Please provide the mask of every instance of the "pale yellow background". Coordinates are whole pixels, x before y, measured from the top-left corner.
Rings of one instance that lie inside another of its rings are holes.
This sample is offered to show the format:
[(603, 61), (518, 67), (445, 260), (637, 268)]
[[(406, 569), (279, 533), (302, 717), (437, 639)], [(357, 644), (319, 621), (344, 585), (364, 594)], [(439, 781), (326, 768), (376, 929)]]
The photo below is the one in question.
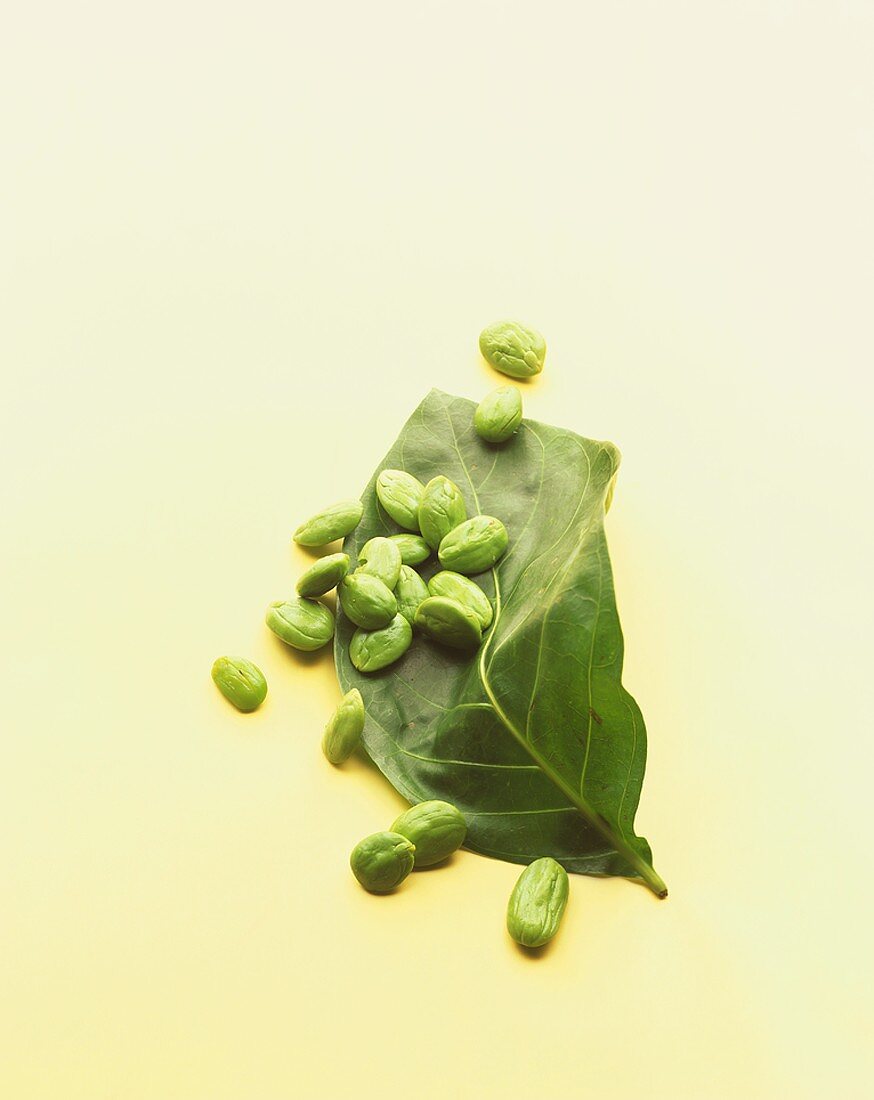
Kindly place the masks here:
[[(8, 6), (0, 50), (2, 568), (0, 874), (0, 1095), (11, 1100), (280, 1100), (290, 1097), (828, 1099), (872, 1096), (871, 804), (871, 413), (874, 150), (874, 6), (862, 3), (87, 3)], [(335, 771), (319, 756), (320, 731), (338, 696), (329, 653), (299, 658), (262, 626), (264, 605), (288, 593), (307, 556), (290, 546), (290, 529), (324, 502), (355, 494), (430, 386), (477, 398), (496, 382), (475, 351), (479, 328), (503, 314), (530, 321), (548, 336), (547, 371), (525, 394), (527, 414), (618, 443), (625, 458), (609, 529), (627, 645), (627, 681), (649, 720), (650, 760), (638, 819), (672, 895), (663, 903), (629, 882), (575, 878), (561, 936), (539, 960), (522, 956), (504, 934), (503, 909), (519, 868), (465, 853), (382, 900), (360, 891), (346, 865), (354, 841), (391, 821), (401, 800), (362, 760)], [(257, 716), (238, 716), (211, 686), (209, 664), (224, 652), (248, 654), (266, 669), (271, 693)]]

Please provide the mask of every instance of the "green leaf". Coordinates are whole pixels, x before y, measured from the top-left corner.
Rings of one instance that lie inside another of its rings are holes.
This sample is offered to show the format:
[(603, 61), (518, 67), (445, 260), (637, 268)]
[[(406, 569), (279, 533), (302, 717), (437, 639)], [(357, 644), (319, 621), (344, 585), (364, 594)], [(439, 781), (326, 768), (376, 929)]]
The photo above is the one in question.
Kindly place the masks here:
[[(379, 505), (375, 491), (376, 474), (385, 467), (406, 470), (424, 482), (441, 472), (462, 489), (470, 515), (485, 513), (502, 519), (510, 535), (509, 549), (493, 570), (475, 578), (495, 605), (494, 619), (475, 655), (447, 650), (419, 635), (399, 662), (376, 674), (362, 675), (350, 663), (348, 649), (354, 626), (339, 612), (334, 657), (342, 690), (360, 689), (367, 714), (363, 742), (369, 755), (400, 793), (412, 802), (439, 798), (458, 806), (469, 823), (466, 848), (520, 864), (549, 854), (571, 872), (638, 877), (661, 897), (667, 890), (653, 868), (649, 846), (633, 829), (645, 766), (646, 732), (638, 706), (621, 684), (623, 645), (604, 530), (605, 504), (621, 458), (613, 444), (584, 439), (568, 431), (525, 419), (511, 442), (495, 447), (478, 438), (473, 426), (475, 403), (434, 390), (417, 408), (365, 490), (362, 521), (343, 546), (351, 556), (373, 535), (394, 533), (395, 526)], [(440, 566), (432, 563), (422, 571), (426, 578)]]

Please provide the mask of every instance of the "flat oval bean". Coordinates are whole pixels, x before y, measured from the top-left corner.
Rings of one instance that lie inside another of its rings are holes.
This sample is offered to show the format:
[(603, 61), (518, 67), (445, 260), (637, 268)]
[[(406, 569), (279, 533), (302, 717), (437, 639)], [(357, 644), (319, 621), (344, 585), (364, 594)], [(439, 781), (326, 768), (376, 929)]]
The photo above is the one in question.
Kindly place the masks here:
[(247, 659), (240, 657), (220, 657), (214, 662), (211, 672), (212, 679), (224, 697), (242, 712), (247, 713), (255, 710), (263, 702), (268, 690), (266, 680), (260, 669)]
[(380, 579), (390, 590), (394, 589), (399, 577), (402, 561), (400, 548), (391, 539), (380, 536), (376, 536), (367, 541), (359, 552), (359, 567), (357, 571), (370, 574)]
[(521, 874), (510, 896), (507, 912), (507, 929), (516, 942), (527, 947), (540, 947), (550, 941), (557, 932), (567, 904), (569, 889), (568, 875), (564, 868), (550, 857), (543, 857), (530, 864)]
[(306, 597), (316, 597), (324, 594), (336, 587), (349, 570), (350, 562), (349, 556), (344, 553), (336, 553), (324, 557), (318, 560), (299, 577), (296, 586), (298, 595)]
[(432, 549), (436, 550), (445, 536), (465, 519), (467, 514), (463, 496), (458, 486), (445, 476), (439, 475), (431, 479), (425, 487), (419, 508), (418, 521), (422, 535)]
[(356, 572), (343, 578), (338, 589), (340, 604), (344, 613), (355, 625), (367, 629), (376, 629), (387, 626), (397, 613), (397, 605), (395, 597), (389, 588), (378, 578), (366, 573)]
[(508, 534), (502, 522), (494, 517), (483, 515), (478, 515), (457, 526), (445, 536), (440, 545), (438, 554), (441, 564), (447, 569), (466, 574), (475, 574), (491, 568), (506, 550), (508, 543)]
[(447, 858), (463, 844), (467, 830), (466, 821), (458, 809), (449, 803), (439, 800), (429, 800), (414, 806), (402, 813), (391, 826), (392, 831), (407, 837), (415, 846), (415, 867), (431, 866)]
[(390, 542), (395, 543), (400, 551), (402, 564), (410, 566), (424, 563), (430, 556), (432, 549), (422, 536), (409, 533), (396, 534), (388, 537)]
[(300, 545), (311, 547), (320, 547), (347, 535), (359, 524), (363, 511), (363, 505), (358, 501), (343, 501), (334, 504), (313, 516), (297, 528), (293, 535), (294, 541)]
[(453, 599), (476, 615), (483, 630), (489, 626), (493, 617), (492, 605), (482, 588), (466, 576), (456, 572), (445, 570), (433, 575), (428, 583), (428, 590), (431, 596), (444, 596)]
[(414, 622), (416, 627), (422, 630), (434, 640), (451, 648), (466, 650), (478, 647), (481, 640), (481, 630), (479, 620), (475, 614), (453, 599), (439, 596), (435, 597), (431, 596), (418, 607)]
[(362, 697), (358, 689), (353, 689), (345, 694), (325, 728), (322, 743), (322, 749), (325, 756), (332, 764), (340, 764), (349, 758), (359, 743), (365, 722), (365, 711)]
[(491, 443), (502, 443), (511, 437), (517, 430), (521, 423), (523, 412), (521, 394), (517, 387), (507, 385), (497, 388), (480, 402), (474, 414), (474, 427), (480, 437)]
[(383, 894), (391, 891), (407, 878), (413, 868), (415, 847), (407, 838), (395, 833), (385, 831), (370, 835), (358, 843), (351, 853), (350, 866), (358, 882), (371, 893)]
[(355, 631), (350, 642), (350, 659), (355, 668), (366, 673), (378, 671), (397, 661), (408, 649), (412, 640), (412, 627), (403, 615), (398, 614), (386, 627), (371, 631), (360, 629)]
[(519, 379), (527, 379), (542, 372), (546, 351), (546, 343), (541, 333), (513, 321), (500, 321), (489, 326), (480, 333), (479, 344), (482, 355), (490, 365), (503, 374)]
[(414, 532), (418, 532), (418, 510), (424, 488), (421, 482), (411, 474), (401, 470), (385, 469), (378, 475), (376, 483), (376, 493), (382, 507), (399, 526)]
[(284, 601), (275, 601), (269, 606), (266, 617), (267, 626), (283, 641), (295, 648), (304, 651), (314, 651), (327, 644), (333, 636), (334, 628), (334, 617), (330, 610), (322, 604), (314, 600), (305, 598), (295, 598)]
[(399, 579), (395, 589), (395, 595), (397, 602), (398, 613), (404, 616), (412, 625), (414, 621), (416, 612), (423, 601), (428, 598), (429, 590), (423, 579), (410, 566), (402, 565)]

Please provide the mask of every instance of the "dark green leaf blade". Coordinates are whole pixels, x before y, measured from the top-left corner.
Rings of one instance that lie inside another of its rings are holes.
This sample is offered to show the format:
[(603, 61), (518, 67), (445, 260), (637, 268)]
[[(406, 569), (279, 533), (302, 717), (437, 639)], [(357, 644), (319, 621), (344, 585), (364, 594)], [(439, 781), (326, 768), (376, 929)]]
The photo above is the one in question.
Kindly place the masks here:
[[(620, 462), (616, 447), (526, 419), (510, 444), (495, 448), (473, 432), (474, 402), (432, 391), (411, 417), (380, 467), (403, 468), (425, 482), (442, 472), (462, 489), (470, 514), (482, 512), (500, 517), (510, 532), (510, 548), (494, 570), (475, 578), (495, 604), (495, 620), (474, 657), (447, 651), (418, 636), (402, 660), (375, 676), (358, 674), (347, 657), (353, 625), (339, 614), (334, 655), (342, 689), (360, 688), (368, 714), (363, 740), (370, 756), (399, 791), (411, 801), (440, 797), (457, 805), (469, 821), (467, 848), (522, 864), (547, 854), (577, 873), (639, 876), (658, 894), (665, 886), (652, 868), (648, 844), (632, 830), (645, 767), (646, 737), (641, 712), (620, 683), (623, 647), (603, 526), (605, 498)], [(376, 471), (364, 493), (364, 518), (343, 547), (354, 558), (367, 538), (397, 530), (375, 498)]]

